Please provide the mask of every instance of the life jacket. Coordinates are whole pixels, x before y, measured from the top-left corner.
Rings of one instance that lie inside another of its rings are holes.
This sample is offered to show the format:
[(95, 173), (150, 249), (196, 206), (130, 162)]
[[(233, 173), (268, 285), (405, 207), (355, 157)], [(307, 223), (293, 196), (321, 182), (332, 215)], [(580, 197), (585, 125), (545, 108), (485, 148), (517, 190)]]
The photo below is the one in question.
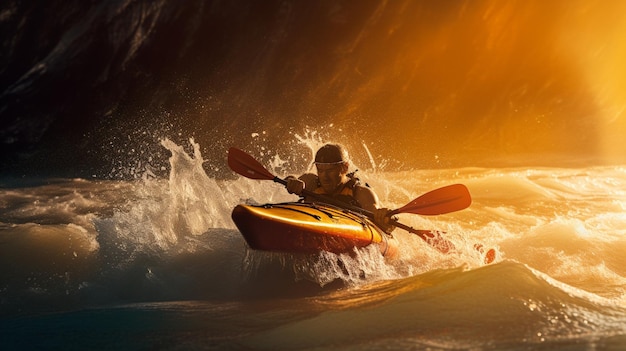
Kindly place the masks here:
[(347, 174), (349, 180), (343, 184), (341, 190), (333, 194), (327, 194), (321, 186), (318, 180), (318, 186), (313, 192), (317, 194), (321, 194), (329, 196), (335, 199), (345, 203), (353, 206), (362, 207), (360, 203), (355, 199), (356, 186), (360, 184), (360, 180), (355, 176), (356, 171)]

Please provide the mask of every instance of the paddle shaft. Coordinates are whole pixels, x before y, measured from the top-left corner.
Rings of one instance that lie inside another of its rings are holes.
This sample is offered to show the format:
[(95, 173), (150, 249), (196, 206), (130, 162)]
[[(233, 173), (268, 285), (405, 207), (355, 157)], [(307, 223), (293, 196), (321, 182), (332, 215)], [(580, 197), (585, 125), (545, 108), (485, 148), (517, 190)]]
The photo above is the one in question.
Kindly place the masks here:
[[(302, 195), (333, 205), (355, 212), (360, 213), (373, 220), (375, 215), (371, 212), (364, 209), (347, 203), (342, 201), (337, 200), (327, 195), (314, 193), (314, 192), (304, 189), (302, 191)], [(287, 187), (287, 181), (276, 176), (274, 176), (273, 181), (281, 184)]]
[[(395, 218), (390, 218), (392, 225), (419, 236), (423, 240), (443, 253), (447, 253), (455, 248), (451, 242), (444, 238), (437, 232), (425, 230), (418, 230), (399, 222)], [(356, 206), (337, 200), (329, 196), (322, 194), (318, 194), (305, 189), (303, 189), (302, 194), (306, 197), (314, 198), (322, 202), (328, 203), (353, 212), (359, 213), (374, 221), (374, 215), (372, 212)], [(287, 181), (276, 176), (274, 176), (272, 180), (285, 186), (287, 185)]]
[[(389, 216), (401, 213), (410, 213), (422, 215), (438, 215), (458, 211), (467, 208), (471, 203), (471, 197), (466, 186), (459, 184), (454, 184), (433, 190), (418, 197), (400, 208), (390, 211)], [(271, 180), (286, 185), (286, 181), (279, 178), (271, 173), (260, 163), (250, 155), (239, 149), (231, 147), (228, 153), (228, 164), (231, 169), (241, 175), (251, 179), (266, 180)], [(315, 197), (313, 193), (305, 193), (310, 196)], [(338, 206), (343, 207), (340, 203)]]

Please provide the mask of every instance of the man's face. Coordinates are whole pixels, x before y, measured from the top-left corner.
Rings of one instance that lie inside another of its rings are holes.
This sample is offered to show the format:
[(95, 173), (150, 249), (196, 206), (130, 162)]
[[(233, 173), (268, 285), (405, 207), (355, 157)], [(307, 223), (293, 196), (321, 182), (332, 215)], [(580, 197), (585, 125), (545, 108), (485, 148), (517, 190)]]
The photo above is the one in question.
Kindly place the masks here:
[(316, 164), (318, 177), (321, 185), (325, 192), (330, 194), (334, 192), (337, 187), (342, 183), (347, 170), (347, 166), (344, 162), (339, 164)]

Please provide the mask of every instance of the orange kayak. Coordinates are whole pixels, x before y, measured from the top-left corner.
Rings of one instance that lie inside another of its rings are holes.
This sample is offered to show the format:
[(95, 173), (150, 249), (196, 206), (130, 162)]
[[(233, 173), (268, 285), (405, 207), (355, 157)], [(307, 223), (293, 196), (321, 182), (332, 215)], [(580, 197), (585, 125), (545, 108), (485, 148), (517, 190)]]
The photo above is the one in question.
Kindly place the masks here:
[(370, 245), (378, 245), (382, 255), (389, 257), (395, 255), (397, 248), (396, 240), (375, 225), (367, 218), (357, 213), (329, 205), (318, 203), (307, 203), (289, 202), (291, 203), (269, 204), (259, 206), (247, 205), (237, 205), (232, 212), (232, 219), (251, 248), (257, 250), (297, 253), (316, 253), (322, 251), (337, 253), (344, 253), (351, 252), (356, 248), (364, 247)]

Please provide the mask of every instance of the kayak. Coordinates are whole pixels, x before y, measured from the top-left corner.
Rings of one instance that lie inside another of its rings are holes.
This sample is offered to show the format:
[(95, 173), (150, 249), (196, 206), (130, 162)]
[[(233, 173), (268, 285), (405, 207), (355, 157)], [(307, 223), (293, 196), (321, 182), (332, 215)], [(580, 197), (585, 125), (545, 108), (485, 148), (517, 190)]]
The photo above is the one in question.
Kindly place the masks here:
[(286, 203), (258, 205), (237, 205), (232, 211), (232, 219), (250, 247), (257, 250), (308, 254), (326, 251), (339, 254), (353, 252), (355, 248), (359, 248), (374, 245), (378, 246), (382, 255), (388, 257), (394, 256), (397, 252), (397, 244), (391, 235), (386, 233), (366, 217), (358, 213), (336, 207), (328, 204), (316, 203), (290, 202)]

